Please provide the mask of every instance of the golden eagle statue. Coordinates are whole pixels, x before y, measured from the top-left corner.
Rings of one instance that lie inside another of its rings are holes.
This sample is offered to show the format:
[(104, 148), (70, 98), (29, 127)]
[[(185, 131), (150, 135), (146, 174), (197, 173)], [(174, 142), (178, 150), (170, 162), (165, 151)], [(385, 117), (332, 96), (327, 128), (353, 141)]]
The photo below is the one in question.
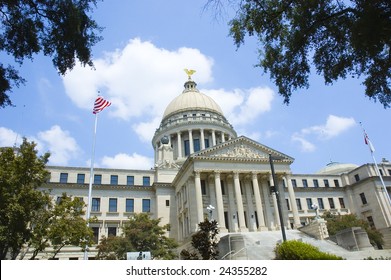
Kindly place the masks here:
[(189, 69), (191, 70), (187, 69), (184, 69), (184, 70), (188, 76), (188, 79), (191, 80), (191, 75), (193, 75), (196, 71), (197, 70), (193, 70)]

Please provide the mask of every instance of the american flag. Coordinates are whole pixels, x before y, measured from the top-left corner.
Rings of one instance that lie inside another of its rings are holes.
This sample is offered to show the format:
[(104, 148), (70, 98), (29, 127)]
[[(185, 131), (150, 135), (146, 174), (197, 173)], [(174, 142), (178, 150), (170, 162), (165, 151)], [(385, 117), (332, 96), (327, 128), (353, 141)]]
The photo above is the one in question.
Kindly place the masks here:
[(366, 146), (367, 144), (369, 148), (371, 153), (373, 153), (375, 151), (374, 147), (369, 139), (369, 138), (366, 132), (364, 130), (364, 139)]
[(99, 96), (100, 97), (97, 97), (95, 101), (93, 110), (93, 114), (96, 114), (100, 112), (105, 108), (111, 105), (111, 102), (106, 100), (103, 98)]

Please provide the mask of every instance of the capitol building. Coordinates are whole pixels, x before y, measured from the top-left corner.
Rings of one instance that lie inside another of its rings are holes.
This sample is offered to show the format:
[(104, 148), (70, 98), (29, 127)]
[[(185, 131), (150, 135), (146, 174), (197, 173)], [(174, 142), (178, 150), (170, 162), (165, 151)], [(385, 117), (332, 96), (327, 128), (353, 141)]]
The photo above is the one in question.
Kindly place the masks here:
[[(234, 128), (226, 118), (219, 105), (212, 99), (198, 90), (190, 75), (184, 86), (183, 92), (170, 102), (163, 114), (160, 125), (155, 131), (152, 141), (154, 152), (154, 166), (147, 170), (95, 168), (92, 192), (91, 216), (97, 216), (97, 222), (89, 225), (93, 230), (96, 244), (104, 236), (121, 235), (121, 226), (135, 213), (147, 212), (154, 219), (160, 218), (162, 225), (169, 224), (168, 236), (175, 239), (182, 247), (190, 243), (191, 237), (197, 230), (198, 223), (210, 215), (217, 220), (221, 235), (281, 230), (279, 215), (280, 209), (286, 231), (297, 229), (310, 223), (317, 214), (321, 215), (325, 211), (341, 215), (353, 213), (365, 220), (373, 227), (382, 232), (385, 240), (384, 248), (391, 248), (391, 206), (388, 200), (391, 192), (391, 163), (384, 158), (378, 165), (379, 171), (374, 164), (355, 165), (332, 162), (316, 173), (312, 174), (293, 174), (290, 167), (294, 160), (291, 156), (244, 136), (238, 136)], [(81, 198), (87, 203), (90, 173), (90, 168), (63, 166), (47, 166), (51, 175), (50, 180), (41, 189), (50, 189), (54, 198), (61, 197), (62, 193)], [(60, 259), (83, 259), (83, 252), (64, 248), (57, 256)], [(273, 179), (270, 159), (272, 159), (275, 173), (276, 183)], [(91, 248), (88, 258), (93, 258), (97, 253)], [(275, 191), (276, 184), (279, 190), (279, 205)], [(212, 213), (207, 209), (210, 204), (214, 208)], [(386, 192), (381, 180), (383, 177), (388, 196)], [(314, 205), (318, 208), (315, 212)]]

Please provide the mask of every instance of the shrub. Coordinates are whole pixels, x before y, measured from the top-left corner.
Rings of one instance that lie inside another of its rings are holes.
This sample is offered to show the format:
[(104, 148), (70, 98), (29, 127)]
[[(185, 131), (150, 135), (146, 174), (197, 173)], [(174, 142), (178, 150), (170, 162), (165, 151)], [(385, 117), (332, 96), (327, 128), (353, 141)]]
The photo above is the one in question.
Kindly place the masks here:
[(300, 241), (294, 240), (290, 240), (277, 245), (274, 251), (276, 255), (275, 259), (278, 260), (342, 260), (342, 257), (337, 256), (333, 254), (322, 252), (316, 247), (312, 245)]

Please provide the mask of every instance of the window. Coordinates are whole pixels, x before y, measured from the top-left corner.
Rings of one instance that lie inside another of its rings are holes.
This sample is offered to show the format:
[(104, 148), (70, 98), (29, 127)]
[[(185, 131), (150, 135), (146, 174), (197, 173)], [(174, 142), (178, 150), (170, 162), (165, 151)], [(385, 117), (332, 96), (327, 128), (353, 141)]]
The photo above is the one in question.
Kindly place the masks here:
[(306, 198), (307, 206), (308, 209), (312, 209), (312, 199), (310, 198)]
[(60, 183), (67, 183), (68, 177), (68, 173), (60, 173)]
[(313, 179), (314, 187), (317, 188), (319, 187), (319, 183), (317, 179)]
[(91, 211), (95, 212), (99, 212), (100, 210), (100, 198), (92, 198), (92, 206)]
[(357, 183), (360, 179), (360, 178), (358, 174), (355, 174), (354, 177)]
[(324, 209), (324, 207), (323, 198), (317, 198), (319, 209)]
[(372, 229), (376, 229), (373, 219), (373, 217), (372, 216), (368, 216), (367, 219), (369, 225)]
[(335, 206), (333, 198), (328, 198), (329, 206), (330, 204), (330, 209), (335, 209)]
[(148, 176), (144, 176), (143, 179), (143, 186), (150, 186), (150, 177)]
[(289, 199), (285, 199), (286, 201), (287, 209), (290, 210), (290, 208)]
[(200, 141), (199, 139), (195, 139), (193, 140), (194, 148), (194, 152), (200, 151)]
[(111, 175), (110, 182), (111, 185), (118, 185), (118, 175)]
[(308, 184), (307, 179), (302, 179), (303, 187), (307, 188), (308, 186)]
[(204, 139), (204, 143), (206, 149), (207, 148), (209, 147), (209, 139)]
[(330, 187), (328, 179), (324, 179), (324, 183), (325, 187), (328, 187), (326, 188)]
[(84, 184), (85, 182), (85, 174), (77, 174), (77, 184)]
[(117, 212), (117, 198), (109, 198), (109, 212)]
[(186, 156), (190, 155), (190, 151), (189, 140), (184, 140), (184, 146), (185, 156)]
[(391, 176), (391, 169), (388, 169), (388, 175)]
[(96, 244), (100, 243), (99, 242), (99, 227), (92, 227), (93, 235), (93, 242)]
[(109, 226), (108, 229), (108, 236), (116, 236), (117, 232), (117, 228), (115, 227), (113, 227)]
[(150, 199), (143, 199), (142, 202), (142, 212), (150, 212)]
[(379, 171), (379, 172), (381, 176), (384, 176), (383, 172), (380, 168)]
[(96, 185), (100, 185), (102, 180), (102, 175), (98, 174), (94, 175), (94, 184)]
[(187, 120), (187, 114), (184, 114), (183, 117), (184, 120)]
[(362, 204), (366, 205), (367, 203), (367, 201), (364, 193), (361, 193), (359, 194), (362, 202)]
[(127, 176), (127, 185), (130, 186), (134, 186), (134, 176)]
[(126, 199), (126, 207), (125, 212), (131, 213), (134, 212), (134, 199)]
[(302, 210), (302, 207), (300, 198), (296, 198), (296, 202), (298, 210)]
[(344, 199), (343, 198), (339, 198), (340, 207), (343, 208), (347, 208), (345, 206)]
[(170, 205), (170, 201), (168, 200), (166, 200), (166, 207), (169, 207)]
[(202, 195), (206, 195), (206, 181), (205, 180), (201, 180), (201, 189)]
[(297, 187), (297, 184), (296, 179), (291, 179), (292, 185), (293, 187)]
[(224, 181), (222, 180), (219, 182), (221, 183), (221, 187), (222, 195), (225, 195), (226, 194), (225, 191)]
[(336, 179), (335, 178), (334, 183), (335, 187), (340, 187), (339, 181)]

